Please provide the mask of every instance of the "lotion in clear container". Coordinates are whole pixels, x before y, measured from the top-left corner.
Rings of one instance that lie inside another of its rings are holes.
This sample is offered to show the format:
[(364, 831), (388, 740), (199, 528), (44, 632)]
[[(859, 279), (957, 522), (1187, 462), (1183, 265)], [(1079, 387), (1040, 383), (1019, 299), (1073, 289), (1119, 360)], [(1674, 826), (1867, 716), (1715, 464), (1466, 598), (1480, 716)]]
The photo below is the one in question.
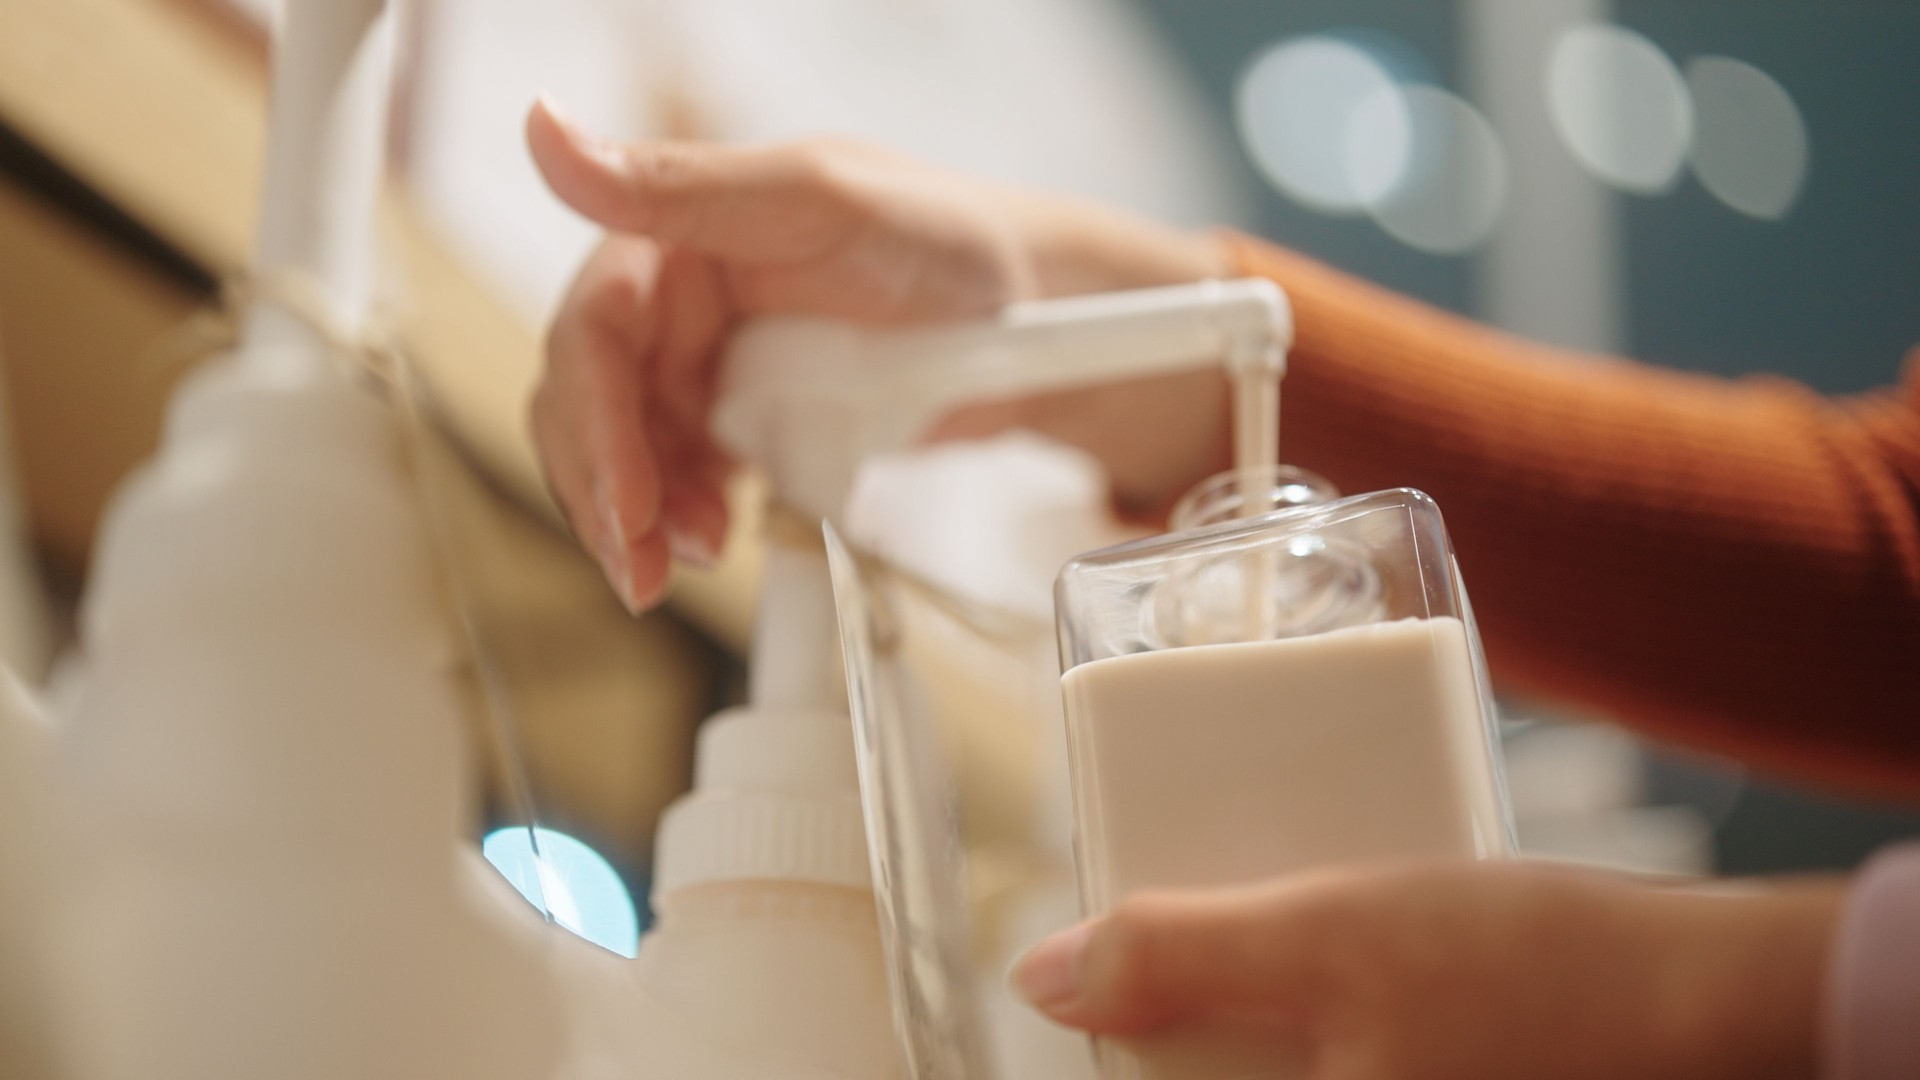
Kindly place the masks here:
[[(1329, 863), (1407, 856), (1505, 857), (1514, 850), (1490, 696), (1476, 630), (1440, 511), (1428, 495), (1406, 488), (1316, 502), (1332, 491), (1310, 475), (1284, 469), (1263, 485), (1230, 476), (1205, 484), (1179, 509), (1174, 532), (1091, 553), (1071, 561), (1058, 578), (1056, 601), (1074, 800), (1076, 869), (1085, 913), (1101, 914), (1141, 890), (1230, 886)], [(1106, 1080), (1227, 1080), (1304, 1075), (1266, 1047), (1201, 1037), (1101, 1045), (1101, 1071)], [(1249, 517), (1237, 502), (1262, 489), (1285, 508)]]

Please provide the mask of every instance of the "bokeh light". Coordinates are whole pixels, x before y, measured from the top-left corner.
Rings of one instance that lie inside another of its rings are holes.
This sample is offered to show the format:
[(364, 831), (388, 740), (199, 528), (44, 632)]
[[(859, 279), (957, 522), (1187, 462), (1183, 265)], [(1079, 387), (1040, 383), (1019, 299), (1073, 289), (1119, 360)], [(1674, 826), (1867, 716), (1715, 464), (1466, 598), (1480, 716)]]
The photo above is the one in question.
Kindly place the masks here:
[[(1397, 93), (1391, 119), (1367, 115), (1384, 99), (1373, 98), (1357, 111), (1354, 126), (1357, 132), (1405, 116), (1406, 144), (1395, 161), (1357, 170), (1369, 176), (1390, 164), (1398, 169), (1399, 181), (1367, 205), (1369, 213), (1385, 232), (1413, 248), (1437, 254), (1461, 254), (1474, 250), (1489, 238), (1503, 214), (1508, 190), (1508, 169), (1503, 147), (1489, 120), (1469, 103), (1448, 91), (1424, 85), (1408, 87)], [(1364, 165), (1366, 143), (1363, 139), (1349, 150)]]
[(1368, 214), (1388, 234), (1416, 249), (1441, 254), (1460, 254), (1481, 245), (1497, 224), (1507, 199), (1507, 168), (1500, 141), (1483, 114), (1458, 96), (1420, 81), (1392, 40), (1370, 40), (1360, 35), (1315, 34), (1281, 41), (1261, 53), (1245, 72), (1238, 87), (1237, 117), (1243, 141), (1258, 168), (1279, 191), (1309, 208), (1325, 214)]
[[(638, 952), (639, 922), (634, 902), (617, 872), (602, 856), (576, 838), (552, 830), (510, 826), (490, 832), (482, 842), (482, 855), (532, 904), (545, 909), (557, 924), (583, 938), (620, 955), (633, 958)], [(536, 856), (531, 832), (537, 833), (539, 850)]]
[(1617, 26), (1590, 24), (1570, 28), (1556, 42), (1548, 58), (1546, 76), (1547, 105), (1556, 128), (1575, 158), (1601, 180), (1624, 190), (1646, 194), (1664, 193), (1677, 181), (1694, 135), (1694, 110), (1687, 84), (1669, 57), (1644, 36)]
[[(1324, 213), (1357, 213), (1397, 184), (1407, 159), (1408, 123), (1398, 81), (1379, 57), (1355, 42), (1326, 34), (1284, 40), (1262, 53), (1243, 74), (1237, 90), (1236, 114), (1241, 136), (1256, 166), (1280, 191), (1308, 207)], [(1353, 121), (1364, 105), (1370, 127), (1357, 131)], [(1364, 143), (1356, 157), (1349, 148)]]
[(1790, 212), (1804, 187), (1809, 163), (1809, 140), (1802, 114), (1787, 91), (1772, 77), (1750, 64), (1722, 56), (1701, 56), (1690, 61), (1685, 72), (1696, 115), (1696, 131), (1689, 159), (1695, 175), (1709, 192), (1736, 211), (1759, 219), (1776, 220)]

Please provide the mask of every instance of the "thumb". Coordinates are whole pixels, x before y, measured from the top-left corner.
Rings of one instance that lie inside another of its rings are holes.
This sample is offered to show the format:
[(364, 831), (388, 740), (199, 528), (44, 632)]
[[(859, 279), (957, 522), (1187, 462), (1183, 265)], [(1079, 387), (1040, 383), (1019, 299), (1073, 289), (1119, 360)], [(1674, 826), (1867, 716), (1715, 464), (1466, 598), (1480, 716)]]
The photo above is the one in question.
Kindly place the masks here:
[(1054, 1021), (1100, 1034), (1141, 1034), (1191, 1020), (1282, 1016), (1299, 1011), (1294, 1003), (1313, 1001), (1321, 955), (1311, 932), (1266, 890), (1139, 894), (1113, 910), (1040, 942), (1016, 964), (1010, 979), (1015, 989)]
[(527, 115), (526, 136), (533, 159), (550, 188), (569, 207), (610, 230), (639, 234), (718, 256), (767, 261), (803, 258), (831, 248), (841, 216), (824, 169), (801, 147), (741, 147), (689, 142), (620, 143), (589, 133), (544, 95)]

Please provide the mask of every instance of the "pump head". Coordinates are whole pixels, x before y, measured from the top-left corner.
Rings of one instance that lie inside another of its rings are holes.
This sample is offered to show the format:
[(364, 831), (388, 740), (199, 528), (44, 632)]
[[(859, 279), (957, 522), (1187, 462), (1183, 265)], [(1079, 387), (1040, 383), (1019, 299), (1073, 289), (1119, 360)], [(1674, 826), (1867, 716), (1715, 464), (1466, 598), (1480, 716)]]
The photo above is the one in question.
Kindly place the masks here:
[(1225, 364), (1229, 375), (1278, 382), (1292, 335), (1291, 311), (1283, 293), (1268, 280), (1248, 279), (1017, 303), (986, 319), (924, 328), (865, 328), (836, 320), (774, 317), (753, 322), (736, 334), (724, 367), (713, 432), (724, 448), (766, 471), (775, 498), (826, 520), (838, 520), (861, 462), (876, 454), (909, 446), (947, 412), (967, 404)]

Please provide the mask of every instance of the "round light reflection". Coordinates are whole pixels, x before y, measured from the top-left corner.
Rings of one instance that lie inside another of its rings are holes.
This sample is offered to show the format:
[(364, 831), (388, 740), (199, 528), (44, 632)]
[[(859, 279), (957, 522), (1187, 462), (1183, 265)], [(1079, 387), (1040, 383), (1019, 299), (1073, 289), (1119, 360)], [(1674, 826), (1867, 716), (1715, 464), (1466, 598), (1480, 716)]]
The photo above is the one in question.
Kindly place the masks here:
[[(1356, 110), (1353, 128), (1357, 135), (1388, 119), (1371, 115), (1376, 108), (1396, 117), (1404, 116), (1409, 138), (1393, 163), (1401, 173), (1399, 181), (1367, 209), (1383, 230), (1409, 246), (1435, 254), (1462, 254), (1486, 242), (1502, 217), (1508, 189), (1507, 165), (1502, 145), (1490, 122), (1468, 102), (1444, 90), (1422, 84), (1397, 92), (1390, 104), (1384, 97), (1372, 99)], [(1381, 152), (1379, 146), (1362, 137), (1347, 146), (1348, 158), (1361, 176), (1385, 165), (1367, 162), (1369, 155)]]
[[(1397, 185), (1406, 163), (1409, 121), (1396, 79), (1379, 59), (1357, 44), (1326, 34), (1283, 41), (1258, 57), (1241, 78), (1237, 94), (1237, 120), (1244, 143), (1258, 168), (1281, 191), (1312, 209), (1328, 213), (1357, 213)], [(1349, 146), (1357, 139), (1368, 146), (1357, 162), (1349, 162)], [(1364, 130), (1354, 128), (1355, 111), (1365, 103), (1369, 117)]]
[(1797, 201), (1804, 186), (1809, 160), (1809, 141), (1803, 117), (1789, 94), (1775, 79), (1748, 63), (1721, 56), (1702, 56), (1688, 63), (1686, 77), (1697, 116), (1697, 127), (1690, 159), (1695, 175), (1709, 192), (1740, 213), (1774, 221), (1785, 216)]
[(482, 842), (482, 854), (526, 899), (552, 916), (554, 922), (583, 938), (629, 959), (637, 954), (639, 925), (634, 902), (616, 871), (600, 854), (570, 835), (543, 828), (537, 829), (539, 852), (536, 856), (528, 827), (511, 825), (488, 834)]
[(1574, 156), (1601, 180), (1625, 190), (1642, 193), (1666, 192), (1677, 179), (1694, 135), (1694, 109), (1687, 85), (1668, 56), (1642, 35), (1612, 25), (1582, 25), (1567, 30), (1555, 43), (1547, 64), (1547, 103), (1556, 128)]

